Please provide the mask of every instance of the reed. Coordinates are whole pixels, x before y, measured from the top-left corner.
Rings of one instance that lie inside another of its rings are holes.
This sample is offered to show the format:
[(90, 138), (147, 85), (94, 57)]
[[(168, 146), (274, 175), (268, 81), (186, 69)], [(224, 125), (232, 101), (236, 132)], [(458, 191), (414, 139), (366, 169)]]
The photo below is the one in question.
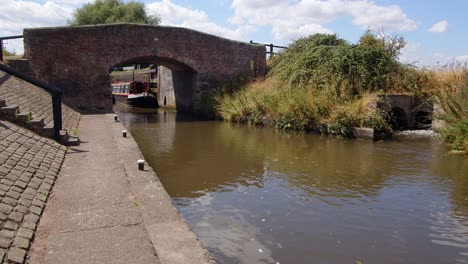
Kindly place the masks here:
[(440, 129), (438, 129), (444, 141), (449, 144), (453, 151), (464, 153), (466, 156), (468, 153), (468, 69), (464, 68), (447, 69), (437, 70), (432, 74), (436, 84), (432, 92), (435, 101), (439, 106), (441, 110), (436, 114), (436, 118), (445, 121), (446, 126)]

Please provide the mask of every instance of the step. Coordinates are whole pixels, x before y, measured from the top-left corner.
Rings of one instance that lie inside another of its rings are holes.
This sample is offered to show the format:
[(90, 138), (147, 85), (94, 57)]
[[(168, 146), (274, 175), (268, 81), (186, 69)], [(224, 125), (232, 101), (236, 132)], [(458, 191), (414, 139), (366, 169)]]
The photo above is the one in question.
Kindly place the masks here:
[(67, 146), (78, 146), (80, 145), (80, 141), (79, 137), (71, 136), (70, 136), (67, 141), (67, 142), (63, 143)]
[(31, 120), (26, 125), (33, 131), (39, 134), (41, 134), (45, 125), (44, 122), (44, 118), (35, 118)]
[(17, 119), (17, 115), (19, 112), (19, 107), (17, 106), (5, 106), (0, 108), (0, 115), (9, 120), (15, 121)]
[(31, 112), (26, 112), (24, 113), (22, 112), (17, 114), (17, 123), (22, 126), (24, 126), (31, 120), (32, 116), (31, 117)]
[(45, 125), (42, 129), (41, 135), (52, 138), (54, 135), (54, 128), (53, 124), (50, 123), (50, 124)]
[(80, 143), (79, 137), (75, 136), (71, 136), (66, 130), (61, 130), (60, 133), (60, 143), (61, 143), (67, 146), (78, 146)]

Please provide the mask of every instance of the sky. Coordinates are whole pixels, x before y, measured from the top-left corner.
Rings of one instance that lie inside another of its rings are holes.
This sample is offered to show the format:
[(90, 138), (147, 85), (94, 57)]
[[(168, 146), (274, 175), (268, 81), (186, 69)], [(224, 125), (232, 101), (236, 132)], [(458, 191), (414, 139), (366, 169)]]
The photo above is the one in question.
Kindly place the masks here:
[[(318, 33), (336, 34), (351, 43), (356, 43), (367, 29), (383, 31), (387, 34), (397, 34), (406, 38), (407, 44), (400, 56), (402, 62), (414, 64), (421, 67), (447, 64), (455, 61), (463, 64), (468, 62), (468, 0), (303, 0), (204, 0), (200, 1), (186, 0), (139, 0), (145, 3), (148, 13), (160, 15), (162, 25), (186, 27), (231, 39), (281, 45), (287, 45), (296, 39)], [(92, 0), (0, 0), (0, 37), (21, 34), (24, 28), (55, 26), (64, 26), (73, 14), (73, 10)], [(7, 49), (23, 53), (22, 40), (10, 41), (5, 44)]]

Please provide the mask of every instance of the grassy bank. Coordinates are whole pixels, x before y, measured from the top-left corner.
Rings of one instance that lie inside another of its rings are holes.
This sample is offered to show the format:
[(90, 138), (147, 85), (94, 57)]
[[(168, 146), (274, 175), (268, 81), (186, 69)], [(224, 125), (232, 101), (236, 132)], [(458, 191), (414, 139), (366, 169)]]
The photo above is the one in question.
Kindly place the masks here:
[(356, 44), (351, 44), (335, 35), (318, 34), (297, 40), (284, 52), (279, 54), (269, 61), (269, 72), (266, 79), (252, 82), (238, 89), (231, 88), (228, 92), (220, 93), (214, 98), (218, 115), (225, 120), (256, 125), (268, 125), (281, 129), (305, 132), (316, 131), (345, 138), (353, 137), (353, 127), (372, 127), (381, 135), (386, 136), (393, 134), (391, 125), (393, 117), (375, 107), (381, 94), (392, 93), (406, 94), (434, 101), (441, 109), (435, 118), (445, 121), (446, 127), (439, 130), (442, 138), (456, 151), (467, 154), (468, 150), (468, 69), (459, 67), (434, 71), (418, 69), (410, 65), (405, 65), (398, 61), (398, 56), (405, 43), (403, 39), (396, 36), (366, 32)]
[(284, 52), (274, 57), (270, 62), (270, 70), (266, 79), (254, 82), (233, 93), (218, 95), (217, 100), (217, 112), (224, 120), (262, 125), (271, 125), (281, 129), (309, 132), (313, 130), (344, 137), (352, 137), (353, 127), (371, 127), (385, 135), (391, 134), (392, 130), (388, 122), (389, 117), (374, 107), (381, 93), (392, 92), (417, 93), (421, 94), (426, 93), (419, 88), (428, 80), (427, 76), (409, 66), (400, 63), (397, 58), (404, 43), (403, 39), (394, 36), (378, 35), (372, 32), (366, 32), (357, 44), (351, 44), (335, 35), (318, 34), (297, 40)]
[(453, 70), (440, 70), (432, 73), (433, 79), (435, 83), (432, 93), (435, 101), (438, 105), (440, 107), (436, 117), (446, 123), (446, 126), (438, 130), (439, 131), (443, 140), (448, 143), (454, 152), (461, 152), (468, 156), (468, 69), (457, 69)]
[(327, 95), (325, 91), (317, 91), (309, 89), (292, 89), (276, 78), (271, 77), (266, 80), (252, 83), (246, 88), (229, 95), (219, 98), (218, 110), (223, 119), (234, 122), (247, 123), (257, 125), (270, 125), (280, 129), (306, 132), (317, 131), (344, 137), (351, 137), (353, 127), (373, 127), (384, 133), (389, 133), (391, 129), (380, 112), (372, 106), (378, 101), (377, 93), (366, 93), (352, 100), (347, 100)]

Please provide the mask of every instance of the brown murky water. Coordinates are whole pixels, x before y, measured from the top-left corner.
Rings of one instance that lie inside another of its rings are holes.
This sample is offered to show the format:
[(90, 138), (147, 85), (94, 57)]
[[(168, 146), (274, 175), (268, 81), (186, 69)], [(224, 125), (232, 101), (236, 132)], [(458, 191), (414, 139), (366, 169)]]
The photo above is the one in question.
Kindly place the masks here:
[(155, 170), (180, 212), (218, 263), (459, 263), (468, 263), (468, 158), (446, 155), (447, 148), (435, 138), (406, 137), (387, 142), (343, 140), (315, 135), (277, 132), (271, 129), (250, 127), (212, 121), (196, 121), (173, 112), (134, 109), (120, 106), (116, 110), (141, 148), (146, 159)]

